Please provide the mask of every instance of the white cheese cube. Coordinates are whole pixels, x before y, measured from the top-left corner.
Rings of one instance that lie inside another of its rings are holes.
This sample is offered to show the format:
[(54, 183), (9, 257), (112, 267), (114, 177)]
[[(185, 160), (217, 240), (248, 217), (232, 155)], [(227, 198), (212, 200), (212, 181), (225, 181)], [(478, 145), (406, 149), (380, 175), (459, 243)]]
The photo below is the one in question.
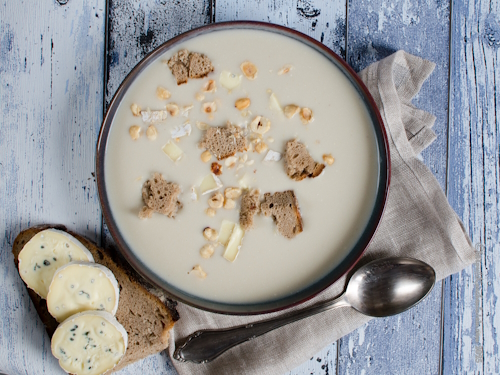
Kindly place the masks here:
[(238, 254), (245, 231), (239, 224), (235, 224), (224, 253), (223, 256), (226, 260), (233, 262), (236, 258)]
[(230, 91), (235, 88), (239, 86), (242, 80), (242, 75), (237, 75), (232, 73), (228, 71), (222, 71), (219, 79), (220, 85), (224, 87)]
[(190, 123), (185, 123), (185, 124), (178, 126), (171, 130), (171, 137), (175, 139), (175, 138), (179, 138), (187, 135), (188, 137), (191, 133), (192, 129)]
[(174, 143), (170, 141), (169, 141), (163, 146), (162, 150), (172, 161), (176, 161), (180, 159), (183, 154), (183, 151)]
[(52, 353), (59, 361), (59, 365), (68, 373), (79, 375), (97, 375), (102, 374), (114, 368), (119, 362), (125, 353), (128, 341), (128, 336), (126, 330), (110, 313), (98, 311), (88, 311), (71, 316), (58, 326), (52, 337), (51, 344)]
[(54, 229), (49, 229), (38, 232), (29, 242), (25, 244), (18, 257), (19, 262), (18, 265), (20, 276), (29, 288), (34, 290), (41, 298), (47, 298), (48, 290), (54, 274), (58, 268), (72, 261), (81, 261), (94, 262), (92, 255), (77, 239), (65, 232)]
[(230, 237), (235, 225), (235, 223), (228, 220), (223, 220), (221, 224), (221, 227), (219, 231), (219, 236), (218, 240), (223, 246), (227, 246)]
[(274, 92), (270, 95), (269, 102), (269, 108), (274, 111), (281, 113), (283, 112), (283, 110)]
[(205, 177), (202, 181), (199, 188), (202, 195), (204, 195), (217, 190), (223, 187), (223, 185), (219, 178), (214, 174), (212, 173), (205, 176)]
[(117, 281), (112, 272), (107, 268), (99, 264), (84, 262), (71, 262), (57, 270), (50, 285), (47, 297), (47, 308), (50, 314), (60, 323), (72, 315), (81, 312), (89, 310), (95, 310), (106, 311), (115, 316), (118, 307), (119, 297), (119, 290)]
[(167, 119), (168, 113), (166, 110), (162, 110), (154, 111), (149, 110), (145, 111), (141, 111), (142, 118), (143, 122), (148, 123), (154, 123), (163, 121)]

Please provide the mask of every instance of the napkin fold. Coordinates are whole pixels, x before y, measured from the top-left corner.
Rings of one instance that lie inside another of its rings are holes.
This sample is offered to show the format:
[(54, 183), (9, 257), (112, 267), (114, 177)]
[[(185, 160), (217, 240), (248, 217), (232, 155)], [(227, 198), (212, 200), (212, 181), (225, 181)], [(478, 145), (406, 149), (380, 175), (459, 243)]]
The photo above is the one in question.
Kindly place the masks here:
[[(399, 50), (392, 55), (369, 66), (359, 74), (372, 95), (381, 113), (387, 132), (391, 156), (391, 184), (385, 211), (376, 234), (359, 263), (363, 264), (376, 258), (390, 256), (406, 256), (422, 260), (434, 267), (438, 280), (460, 271), (475, 260), (475, 252), (460, 220), (449, 204), (438, 182), (430, 171), (416, 156), (437, 137), (431, 128), (436, 120), (434, 116), (413, 106), (410, 101), (419, 92), (422, 85), (434, 69), (435, 64)], [(210, 363), (203, 364), (183, 363), (173, 360), (174, 365), (180, 375), (189, 374), (281, 374), (292, 369), (306, 361), (323, 348), (362, 325), (371, 319), (350, 308), (340, 308), (320, 314), (278, 329), (231, 349)], [(207, 312), (179, 303), (178, 310), (181, 317), (170, 333), (169, 350), (171, 357), (175, 348), (175, 343), (197, 330), (224, 328), (253, 322), (288, 313), (292, 308), (283, 312), (254, 316), (228, 316)], [(312, 300), (292, 309), (299, 309), (326, 300), (330, 300), (342, 293), (347, 279), (343, 277)]]

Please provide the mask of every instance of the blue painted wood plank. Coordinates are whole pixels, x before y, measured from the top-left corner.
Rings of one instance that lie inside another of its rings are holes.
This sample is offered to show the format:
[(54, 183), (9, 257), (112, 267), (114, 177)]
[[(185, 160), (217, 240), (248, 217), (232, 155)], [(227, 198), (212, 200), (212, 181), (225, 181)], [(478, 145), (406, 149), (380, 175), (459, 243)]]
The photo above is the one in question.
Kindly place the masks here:
[(478, 252), (477, 263), (446, 282), (444, 308), (445, 317), (444, 338), (443, 373), (464, 373), (487, 374), (500, 373), (499, 344), (498, 332), (500, 328), (500, 309), (498, 298), (500, 291), (500, 269), (499, 214), (500, 210), (499, 161), (500, 144), (499, 131), (499, 99), (496, 91), (500, 77), (500, 72), (497, 67), (500, 55), (500, 3), (487, 1), (457, 1), (453, 3), (452, 23), (451, 88), (449, 141), (450, 145), (448, 196), (450, 202), (463, 221)]
[(0, 245), (0, 370), (10, 375), (25, 374), (64, 374), (50, 350), (50, 341), (14, 265), (11, 249), (15, 236), (27, 227), (42, 223), (59, 223), (96, 241), (100, 237), (101, 217), (95, 184), (93, 178), (95, 145), (102, 118), (102, 95), (103, 89), (105, 0), (83, 0), (62, 6), (54, 1), (35, 2), (22, 0), (14, 1), (2, 0), (0, 4), (0, 126), (2, 133), (0, 140), (0, 204), (2, 211), (0, 218), (0, 231), (3, 235)]
[[(417, 107), (434, 114), (437, 118), (434, 129), (438, 136), (436, 140), (423, 154), (424, 162), (432, 171), (444, 189), (446, 185), (448, 106), (449, 16), (449, 2), (409, 1), (396, 2), (383, 0), (350, 0), (348, 10), (347, 61), (358, 72), (370, 64), (387, 56), (400, 49), (430, 60), (436, 63), (436, 69), (413, 102)], [(339, 373), (368, 374), (413, 373), (438, 374), (440, 367), (441, 312), (441, 283), (438, 283), (431, 294), (424, 302), (413, 309), (399, 316), (372, 321), (339, 341)]]

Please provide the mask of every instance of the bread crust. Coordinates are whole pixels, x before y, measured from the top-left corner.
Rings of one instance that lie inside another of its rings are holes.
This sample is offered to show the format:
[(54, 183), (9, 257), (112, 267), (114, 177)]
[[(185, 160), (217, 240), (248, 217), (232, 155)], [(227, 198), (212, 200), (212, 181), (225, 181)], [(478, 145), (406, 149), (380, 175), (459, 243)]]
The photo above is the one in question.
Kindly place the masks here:
[[(160, 299), (151, 293), (142, 284), (141, 277), (128, 266), (124, 266), (122, 261), (115, 262), (109, 252), (98, 247), (92, 242), (81, 236), (68, 230), (63, 225), (41, 225), (22, 231), (15, 239), (12, 250), (16, 268), (18, 268), (18, 255), (26, 243), (39, 232), (46, 229), (57, 229), (65, 231), (80, 241), (92, 254), (96, 263), (104, 265), (112, 271), (116, 278), (120, 289), (120, 298), (116, 318), (129, 334), (129, 346), (123, 358), (113, 371), (118, 371), (129, 364), (166, 349), (168, 345), (169, 331), (179, 317), (176, 311), (162, 303)], [(32, 290), (27, 288), (30, 297), (50, 337), (51, 337), (58, 325), (57, 321), (48, 313), (46, 302)], [(141, 343), (147, 343), (146, 347)], [(139, 345), (134, 343), (139, 341)]]

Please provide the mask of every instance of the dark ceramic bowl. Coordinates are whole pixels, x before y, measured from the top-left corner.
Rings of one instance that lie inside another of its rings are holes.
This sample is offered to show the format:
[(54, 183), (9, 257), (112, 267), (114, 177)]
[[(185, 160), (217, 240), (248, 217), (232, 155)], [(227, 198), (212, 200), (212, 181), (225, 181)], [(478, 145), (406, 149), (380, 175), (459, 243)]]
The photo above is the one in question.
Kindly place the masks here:
[[(96, 165), (98, 192), (105, 221), (113, 238), (122, 254), (135, 270), (146, 279), (164, 290), (174, 299), (204, 310), (228, 314), (254, 314), (271, 312), (287, 308), (301, 303), (308, 300), (328, 287), (351, 269), (362, 255), (374, 235), (381, 218), (386, 202), (390, 178), (390, 162), (388, 142), (383, 123), (379, 112), (373, 99), (365, 86), (357, 75), (346, 63), (343, 59), (319, 42), (297, 31), (281, 26), (259, 22), (243, 21), (212, 24), (189, 31), (166, 42), (150, 53), (136, 65), (124, 80), (117, 91), (109, 107), (102, 126), (97, 144)], [(293, 294), (273, 301), (251, 304), (232, 304), (216, 302), (196, 297), (176, 288), (153, 273), (141, 260), (137, 258), (124, 239), (112, 214), (106, 191), (106, 183), (104, 171), (105, 153), (108, 137), (113, 119), (122, 99), (136, 77), (160, 56), (180, 43), (200, 35), (227, 29), (255, 29), (283, 35), (301, 42), (323, 55), (333, 63), (346, 76), (363, 100), (372, 122), (378, 150), (378, 158), (379, 172), (375, 203), (367, 224), (357, 242), (341, 262), (337, 265), (325, 276), (311, 285), (307, 286)]]

